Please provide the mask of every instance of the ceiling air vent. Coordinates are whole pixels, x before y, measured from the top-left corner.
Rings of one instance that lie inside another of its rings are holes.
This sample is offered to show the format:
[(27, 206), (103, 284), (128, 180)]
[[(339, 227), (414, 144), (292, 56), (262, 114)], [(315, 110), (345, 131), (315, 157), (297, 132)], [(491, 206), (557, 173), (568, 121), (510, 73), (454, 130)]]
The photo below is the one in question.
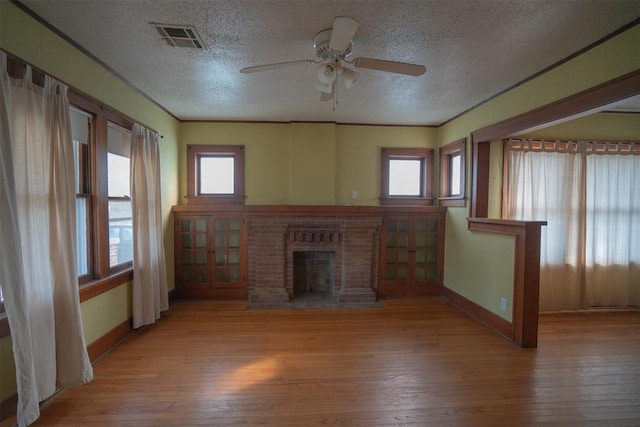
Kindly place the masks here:
[(163, 24), (151, 23), (157, 30), (164, 40), (171, 46), (175, 47), (203, 49), (205, 46), (195, 28), (196, 27), (185, 25)]

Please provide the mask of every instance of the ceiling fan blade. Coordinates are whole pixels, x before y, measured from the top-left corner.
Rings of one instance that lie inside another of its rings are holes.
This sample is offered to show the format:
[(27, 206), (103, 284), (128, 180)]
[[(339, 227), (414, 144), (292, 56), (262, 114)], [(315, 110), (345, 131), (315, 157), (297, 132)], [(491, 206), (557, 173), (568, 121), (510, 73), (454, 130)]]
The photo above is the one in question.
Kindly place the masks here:
[(329, 44), (329, 48), (339, 52), (343, 52), (347, 50), (351, 42), (353, 37), (359, 26), (359, 22), (350, 17), (344, 16), (340, 17), (336, 17), (333, 24), (331, 36)]
[(266, 71), (284, 68), (296, 66), (301, 65), (312, 65), (317, 63), (312, 60), (297, 60), (299, 61), (294, 61), (278, 63), (268, 64), (243, 68), (239, 71), (244, 74)]
[(355, 66), (361, 68), (383, 71), (393, 73), (417, 76), (424, 74), (426, 72), (426, 68), (422, 65), (411, 64), (407, 63), (360, 57), (354, 59), (351, 63)]

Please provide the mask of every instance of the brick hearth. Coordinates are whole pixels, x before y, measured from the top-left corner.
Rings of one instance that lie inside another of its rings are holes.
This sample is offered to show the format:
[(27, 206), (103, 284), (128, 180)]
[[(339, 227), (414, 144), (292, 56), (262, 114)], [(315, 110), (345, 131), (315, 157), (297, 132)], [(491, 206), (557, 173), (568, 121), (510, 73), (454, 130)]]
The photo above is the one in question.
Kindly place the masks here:
[(378, 248), (381, 217), (304, 217), (252, 216), (247, 218), (248, 272), (249, 303), (255, 305), (266, 305), (288, 303), (294, 296), (293, 252), (330, 252), (334, 253), (333, 272), (334, 297), (337, 303), (345, 305), (375, 303), (378, 280)]

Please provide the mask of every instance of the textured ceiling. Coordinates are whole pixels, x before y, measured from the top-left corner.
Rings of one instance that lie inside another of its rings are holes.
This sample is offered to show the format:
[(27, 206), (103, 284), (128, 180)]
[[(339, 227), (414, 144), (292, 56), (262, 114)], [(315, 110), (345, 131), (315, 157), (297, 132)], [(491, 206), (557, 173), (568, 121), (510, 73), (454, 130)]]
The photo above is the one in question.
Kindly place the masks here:
[[(20, 0), (23, 4), (114, 70), (130, 83), (172, 114), (182, 120), (321, 121), (330, 122), (438, 125), (498, 93), (595, 42), (640, 17), (640, 0), (515, 0), (499, 1), (477, 0), (415, 1), (411, 0), (347, 1), (306, 0), (292, 1), (251, 0), (202, 1), (152, 0)], [(335, 112), (330, 103), (321, 103), (315, 84), (315, 68), (304, 66), (251, 74), (238, 73), (243, 67), (268, 63), (315, 58), (311, 38), (320, 30), (330, 28), (336, 16), (350, 16), (361, 22), (353, 41), (353, 55), (422, 64), (428, 69), (425, 75), (414, 77), (361, 69), (357, 84), (351, 90), (340, 88)], [(149, 22), (194, 25), (207, 46), (205, 50), (170, 47)]]

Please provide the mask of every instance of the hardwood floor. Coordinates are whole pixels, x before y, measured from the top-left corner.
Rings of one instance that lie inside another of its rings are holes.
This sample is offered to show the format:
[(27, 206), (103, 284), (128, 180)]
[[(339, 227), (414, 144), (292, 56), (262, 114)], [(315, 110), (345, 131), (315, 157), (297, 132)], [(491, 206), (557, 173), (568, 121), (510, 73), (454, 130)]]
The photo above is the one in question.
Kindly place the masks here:
[(246, 310), (244, 304), (229, 302), (184, 302), (174, 305), (159, 323), (147, 328), (96, 364), (94, 382), (64, 390), (44, 409), (37, 425), (143, 426), (244, 425), (304, 426), (323, 425), (427, 426), (618, 425), (640, 425), (640, 317), (637, 312), (541, 315), (539, 347), (523, 351), (500, 338), (437, 297), (411, 300), (384, 300), (381, 308), (300, 310)]

